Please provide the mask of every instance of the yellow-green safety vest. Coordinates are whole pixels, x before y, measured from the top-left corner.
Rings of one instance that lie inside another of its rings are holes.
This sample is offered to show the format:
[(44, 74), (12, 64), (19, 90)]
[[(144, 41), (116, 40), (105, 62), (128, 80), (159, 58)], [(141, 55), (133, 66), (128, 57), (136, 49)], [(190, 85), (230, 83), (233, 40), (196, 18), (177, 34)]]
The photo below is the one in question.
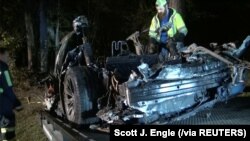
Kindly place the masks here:
[[(169, 38), (174, 37), (175, 34), (179, 32), (185, 34), (183, 35), (187, 35), (188, 30), (187, 29), (185, 24), (180, 14), (176, 12), (176, 10), (171, 8), (168, 10), (173, 10), (173, 13), (170, 18), (169, 21), (171, 23), (171, 27), (167, 32)], [(151, 22), (151, 23), (149, 31), (149, 36), (159, 42), (160, 40), (160, 34), (157, 33), (157, 31), (160, 27), (160, 22), (158, 16), (158, 14), (156, 14), (153, 18)]]

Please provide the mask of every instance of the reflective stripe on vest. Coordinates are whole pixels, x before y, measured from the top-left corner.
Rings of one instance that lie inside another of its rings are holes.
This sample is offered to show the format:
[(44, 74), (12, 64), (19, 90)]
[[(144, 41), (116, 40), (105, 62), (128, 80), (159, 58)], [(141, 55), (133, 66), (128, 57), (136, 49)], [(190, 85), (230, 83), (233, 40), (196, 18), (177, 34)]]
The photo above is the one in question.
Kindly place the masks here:
[(11, 87), (12, 85), (11, 79), (10, 76), (9, 71), (4, 71), (4, 73), (8, 86)]
[(1, 95), (4, 91), (1, 87), (0, 89), (0, 93)]
[(4, 134), (8, 132), (12, 132), (16, 130), (15, 129), (14, 127), (10, 127), (8, 128), (1, 128), (1, 133)]
[(10, 127), (8, 128), (0, 128), (1, 130), (0, 129), (1, 138), (0, 136), (1, 139), (0, 140), (5, 141), (9, 141), (7, 140), (12, 138), (14, 137), (10, 137), (9, 134), (9, 133), (12, 134), (12, 132), (15, 132), (15, 128), (14, 127)]

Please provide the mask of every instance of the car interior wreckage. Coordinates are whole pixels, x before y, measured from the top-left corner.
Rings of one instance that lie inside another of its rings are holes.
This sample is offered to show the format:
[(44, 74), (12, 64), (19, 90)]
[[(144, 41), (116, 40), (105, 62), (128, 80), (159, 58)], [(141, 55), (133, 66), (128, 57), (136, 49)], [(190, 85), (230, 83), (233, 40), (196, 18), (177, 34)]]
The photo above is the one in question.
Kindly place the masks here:
[[(182, 55), (179, 60), (167, 59), (163, 61), (159, 61), (158, 53), (152, 54), (147, 53), (147, 48), (139, 40), (140, 32), (135, 32), (124, 41), (112, 42), (111, 56), (104, 59), (104, 61), (96, 61), (93, 67), (89, 67), (81, 63), (70, 63), (65, 72), (61, 72), (62, 63), (65, 58), (66, 43), (62, 44), (55, 63), (55, 72), (42, 80), (46, 86), (46, 90), (44, 98), (45, 110), (76, 125), (89, 125), (96, 124), (100, 125), (121, 124), (164, 124), (178, 120), (186, 119), (200, 111), (211, 108), (218, 102), (224, 102), (238, 95), (243, 93), (248, 68), (250, 70), (250, 63), (241, 59), (242, 56), (250, 44), (250, 35), (238, 46), (233, 43), (226, 43), (221, 45), (213, 44), (206, 48), (195, 44), (195, 43), (185, 47), (182, 43), (177, 43), (178, 52)], [(128, 45), (128, 41), (133, 41), (134, 51), (131, 51)], [(82, 60), (84, 63), (84, 57), (80, 57)]]

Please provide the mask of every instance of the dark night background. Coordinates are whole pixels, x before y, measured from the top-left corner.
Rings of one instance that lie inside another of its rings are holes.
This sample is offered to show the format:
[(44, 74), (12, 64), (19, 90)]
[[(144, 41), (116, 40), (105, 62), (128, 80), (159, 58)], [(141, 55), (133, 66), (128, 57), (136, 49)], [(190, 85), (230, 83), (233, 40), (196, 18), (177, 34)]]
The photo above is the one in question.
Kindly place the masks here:
[[(17, 64), (27, 64), (26, 58), (27, 54), (27, 26), (25, 29), (25, 24), (27, 24), (24, 19), (26, 13), (30, 14), (31, 20), (33, 26), (35, 42), (34, 50), (39, 50), (39, 48), (43, 48), (44, 43), (41, 43), (42, 36), (48, 40), (48, 47), (52, 47), (52, 51), (56, 49), (55, 41), (55, 37), (51, 37), (49, 33), (55, 34), (58, 21), (60, 23), (58, 35), (60, 40), (69, 32), (73, 29), (71, 25), (73, 19), (79, 15), (86, 15), (90, 22), (89, 37), (96, 56), (102, 55), (106, 56), (110, 55), (111, 43), (114, 40), (125, 40), (127, 36), (138, 30), (141, 31), (149, 27), (152, 18), (156, 12), (154, 5), (155, 0), (98, 0), (76, 0), (72, 1), (68, 0), (56, 0), (52, 1), (46, 0), (39, 0), (35, 1), (31, 0), (15, 0), (17, 1), (0, 0), (1, 9), (0, 10), (0, 30), (1, 36), (7, 39), (9, 46), (16, 48), (16, 59), (22, 62)], [(237, 41), (240, 43), (246, 36), (250, 34), (250, 12), (250, 0), (245, 0), (183, 0), (183, 16), (189, 31), (184, 43), (188, 46), (192, 43), (196, 43), (199, 45), (207, 46), (212, 42), (224, 43), (228, 42)], [(141, 38), (144, 44), (147, 42), (147, 34), (143, 34)], [(42, 9), (44, 16), (45, 22), (42, 22), (41, 17)], [(46, 31), (47, 28), (51, 32), (42, 34)], [(40, 26), (45, 23), (46, 26)]]
[(233, 41), (236, 40), (241, 40), (245, 38), (250, 32), (250, 26), (249, 28), (250, 22), (249, 20), (250, 16), (250, 1), (246, 0), (234, 1), (236, 0), (201, 0), (203, 1), (195, 0), (188, 0), (193, 2), (195, 6), (188, 7), (186, 15), (187, 25), (189, 28), (189, 33), (187, 41), (189, 42), (195, 42), (203, 44), (206, 44), (210, 42), (220, 42), (220, 43)]
[[(188, 35), (185, 41), (187, 45), (188, 45), (194, 42), (198, 44), (207, 45), (211, 42), (216, 42), (221, 43), (235, 41), (240, 41), (250, 34), (250, 19), (250, 0), (242, 0), (238, 1), (232, 0), (182, 0), (185, 1), (184, 10), (185, 14), (184, 19), (189, 30)], [(112, 40), (121, 40), (126, 39), (126, 37), (137, 30), (141, 31), (149, 26), (152, 16), (154, 16), (155, 12), (154, 4), (155, 0), (109, 0), (104, 2), (106, 7), (95, 7), (95, 5), (91, 5), (84, 11), (79, 13), (85, 13), (89, 17), (94, 17), (95, 11), (101, 11), (99, 17), (96, 21), (100, 21), (97, 23), (94, 21), (97, 25), (99, 30), (94, 41), (94, 42), (99, 45), (94, 47), (103, 50), (101, 46), (108, 47)], [(72, 9), (67, 9), (72, 15), (72, 17), (76, 16), (78, 13), (73, 13)], [(80, 5), (83, 1), (78, 1), (76, 5)], [(65, 5), (70, 4), (65, 1)], [(73, 8), (74, 3), (71, 3)]]

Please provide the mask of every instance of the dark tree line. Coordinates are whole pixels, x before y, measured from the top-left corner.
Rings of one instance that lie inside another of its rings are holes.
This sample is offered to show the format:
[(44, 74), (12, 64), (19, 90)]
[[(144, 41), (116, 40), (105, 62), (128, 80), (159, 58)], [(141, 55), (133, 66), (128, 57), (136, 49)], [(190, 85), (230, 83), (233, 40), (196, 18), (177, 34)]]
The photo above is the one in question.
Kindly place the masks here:
[[(97, 0), (77, 0), (73, 1), (65, 0), (35, 0), (0, 0), (0, 36), (5, 45), (13, 49), (13, 56), (20, 67), (26, 66), (29, 70), (45, 72), (53, 68), (55, 55), (58, 50), (60, 41), (66, 34), (72, 30), (72, 20), (79, 15), (85, 15), (89, 20), (90, 25), (88, 35), (96, 57), (98, 55), (110, 56), (111, 41), (116, 40), (123, 40), (132, 33), (136, 31), (142, 31), (149, 27), (151, 19), (154, 15), (156, 11), (154, 6), (155, 0), (107, 0), (103, 1)], [(195, 42), (199, 44), (206, 45), (211, 42), (227, 42), (235, 40), (242, 40), (246, 35), (250, 34), (249, 19), (250, 2), (246, 0), (237, 1), (233, 0), (222, 0), (218, 1), (214, 0), (170, 0), (170, 5), (175, 8), (182, 14), (189, 30), (188, 36), (185, 41), (187, 45)], [(146, 32), (143, 40), (147, 38)]]

